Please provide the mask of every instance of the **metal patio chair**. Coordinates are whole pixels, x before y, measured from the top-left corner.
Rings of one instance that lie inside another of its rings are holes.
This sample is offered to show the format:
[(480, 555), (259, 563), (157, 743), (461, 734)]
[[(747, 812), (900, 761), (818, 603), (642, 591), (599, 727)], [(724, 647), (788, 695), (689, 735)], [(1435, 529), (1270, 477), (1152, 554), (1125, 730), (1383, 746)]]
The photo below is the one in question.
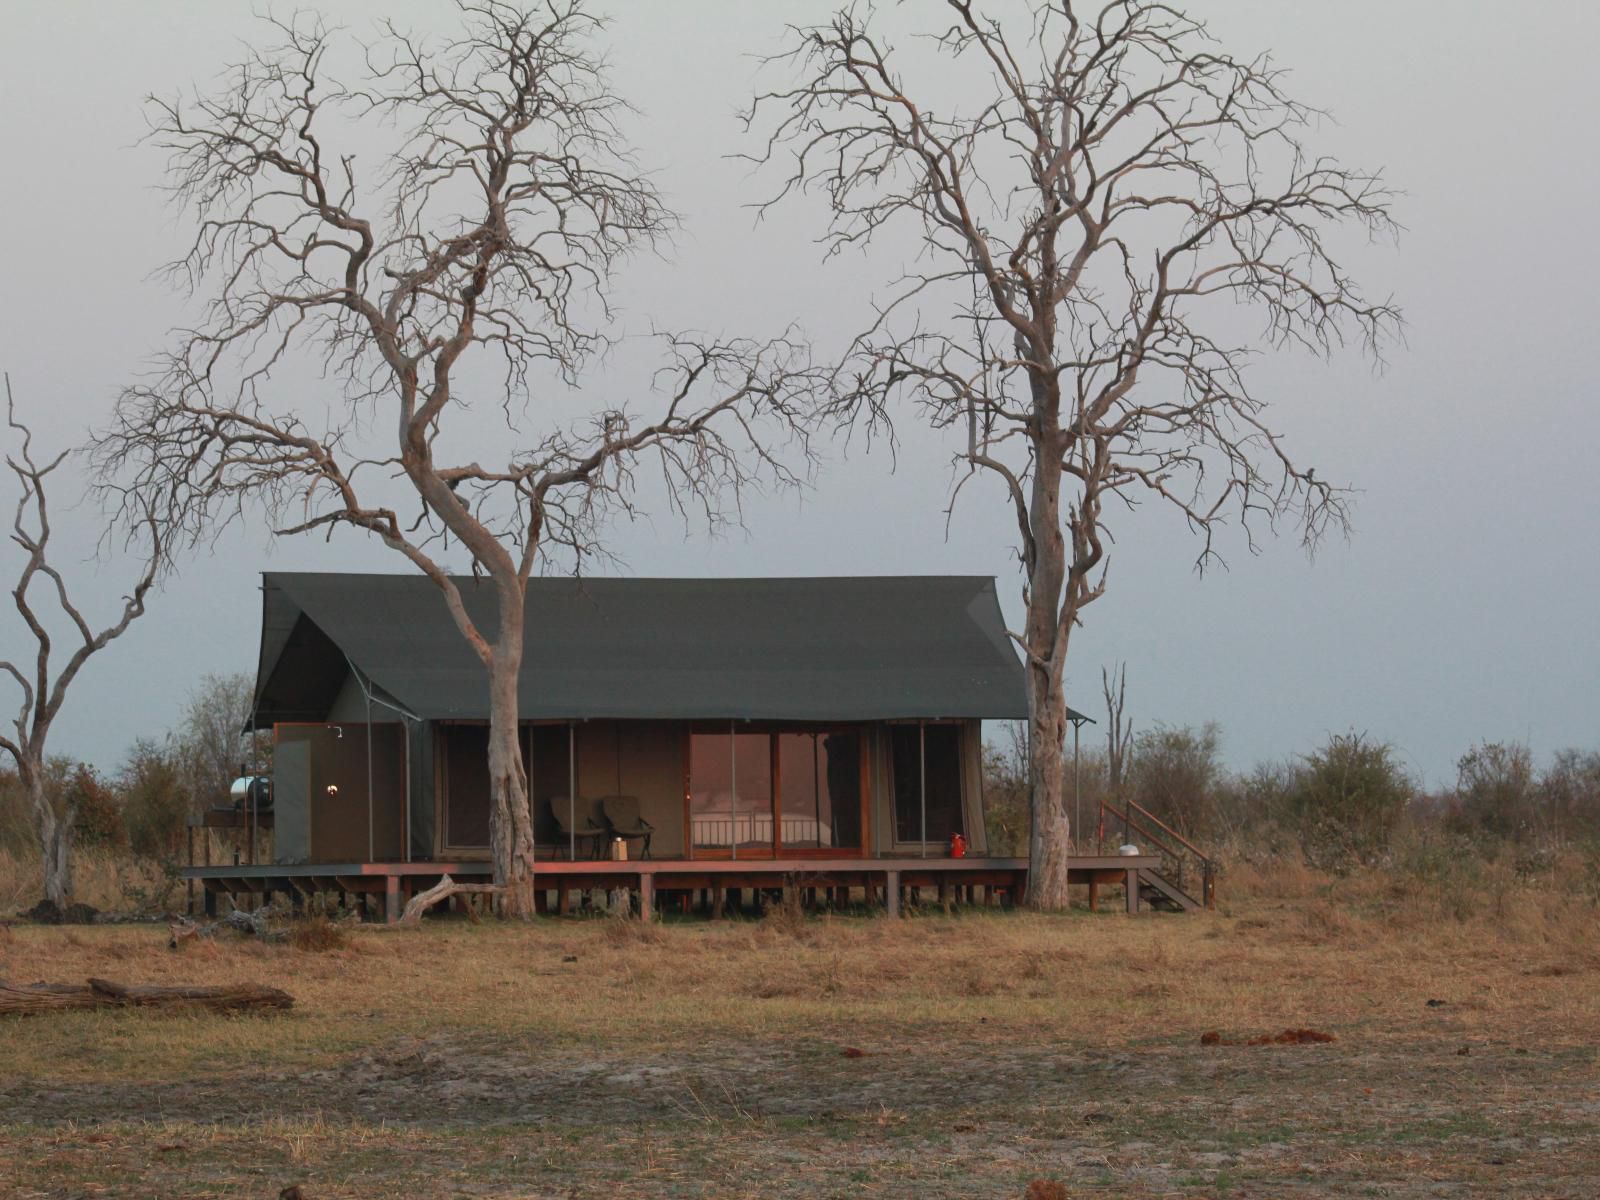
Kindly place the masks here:
[(589, 813), (588, 802), (579, 799), (575, 820), (570, 809), (570, 799), (566, 796), (555, 796), (550, 799), (551, 812), (560, 830), (561, 838), (570, 845), (587, 840), (590, 844), (589, 858), (596, 859), (601, 858), (601, 850), (610, 831), (604, 826), (595, 823)]
[(642, 840), (642, 858), (650, 858), (653, 825), (640, 816), (638, 796), (614, 795), (601, 798), (602, 813), (616, 837)]

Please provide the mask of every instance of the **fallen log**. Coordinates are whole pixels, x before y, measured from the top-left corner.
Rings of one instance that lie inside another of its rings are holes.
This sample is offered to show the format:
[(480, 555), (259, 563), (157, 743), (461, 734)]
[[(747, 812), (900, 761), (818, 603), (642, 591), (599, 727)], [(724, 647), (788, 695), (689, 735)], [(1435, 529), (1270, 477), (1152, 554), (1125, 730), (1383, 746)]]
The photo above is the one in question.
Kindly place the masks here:
[(289, 994), (278, 989), (255, 984), (208, 986), (188, 985), (170, 986), (148, 985), (129, 985), (92, 977), (86, 984), (41, 983), (23, 986), (0, 982), (0, 1015), (27, 1015), (54, 1011), (128, 1007), (186, 1008), (222, 1012), (281, 1010), (291, 1008), (294, 1002)]
[[(504, 887), (491, 884), (464, 884), (456, 882), (446, 873), (437, 884), (415, 895), (407, 904), (399, 921), (400, 925), (418, 925), (424, 912), (433, 905), (459, 894), (482, 894), (495, 895), (504, 892)], [(476, 916), (469, 911), (469, 915), (475, 922)]]
[(266, 941), (283, 941), (286, 936), (284, 931), (271, 929), (270, 918), (272, 914), (270, 905), (254, 911), (236, 910), (219, 920), (202, 925), (183, 917), (170, 924), (169, 948), (177, 950), (182, 942), (195, 938), (212, 938), (220, 930), (229, 929)]

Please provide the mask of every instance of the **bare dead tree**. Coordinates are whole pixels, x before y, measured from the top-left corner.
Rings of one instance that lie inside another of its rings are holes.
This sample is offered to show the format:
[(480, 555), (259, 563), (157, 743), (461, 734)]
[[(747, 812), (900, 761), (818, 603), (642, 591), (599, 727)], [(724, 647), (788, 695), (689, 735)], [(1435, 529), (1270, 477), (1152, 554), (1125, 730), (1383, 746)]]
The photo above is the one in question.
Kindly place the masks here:
[[(1068, 828), (1060, 782), (1066, 716), (1062, 683), (1071, 632), (1086, 607), (1104, 594), (1112, 511), (1136, 508), (1142, 496), (1167, 504), (1201, 537), (1200, 566), (1215, 558), (1214, 534), (1232, 519), (1251, 531), (1292, 517), (1308, 547), (1347, 524), (1347, 495), (1290, 458), (1244, 368), (1260, 345), (1328, 352), (1353, 337), (1375, 356), (1400, 325), (1395, 306), (1366, 301), (1327, 240), (1341, 226), (1373, 237), (1391, 232), (1390, 193), (1381, 178), (1311, 154), (1301, 139), (1320, 114), (1291, 98), (1267, 57), (1239, 61), (1216, 47), (1203, 25), (1167, 3), (1117, 0), (1092, 13), (1074, 0), (1029, 3), (1030, 21), (1005, 25), (976, 0), (943, 0), (946, 24), (920, 60), (895, 52), (876, 32), (877, 10), (849, 7), (825, 25), (793, 29), (793, 46), (769, 67), (790, 72), (790, 84), (757, 97), (747, 117), (765, 146), (756, 158), (784, 180), (764, 209), (799, 191), (820, 193), (830, 210), (827, 254), (868, 246), (887, 235), (915, 239), (915, 264), (899, 277), (837, 377), (834, 411), (843, 419), (885, 422), (899, 400), (962, 439), (952, 504), (972, 477), (998, 480), (1015, 512), (1027, 620), (1017, 639), (1029, 676), (1032, 818), (1030, 901), (1046, 909), (1066, 905)], [(1246, 309), (1264, 322), (1259, 333), (1231, 339), (1224, 314)], [(963, 76), (985, 92), (970, 112), (952, 107)]]
[(1109, 792), (1120, 805), (1126, 805), (1123, 789), (1132, 735), (1132, 723), (1125, 717), (1126, 695), (1126, 663), (1121, 663), (1113, 683), (1113, 675), (1102, 666), (1102, 684), (1108, 719), (1107, 731), (1108, 745), (1107, 763)]
[[(48, 558), (52, 531), (45, 481), (69, 458), (70, 450), (42, 462), (34, 457), (31, 429), (17, 417), (9, 376), (5, 378), (8, 429), (21, 441), (5, 462), (21, 487), (10, 536), (26, 555), (12, 591), (13, 604), (35, 646), (31, 667), (22, 660), (0, 660), (0, 672), (11, 677), (22, 692), (12, 734), (0, 734), (0, 749), (12, 756), (26, 794), (42, 858), (45, 900), (61, 911), (70, 903), (73, 893), (72, 846), (75, 806), (70, 796), (58, 810), (47, 790), (46, 754), (49, 734), (73, 683), (88, 660), (122, 634), (145, 610), (145, 600), (163, 562), (162, 530), (147, 516), (140, 522), (150, 538), (140, 573), (116, 620), (96, 631), (71, 597), (66, 579)], [(64, 664), (51, 662), (55, 647), (44, 606), (30, 593), (36, 583), (46, 590), (77, 638)]]
[[(340, 83), (327, 58), (349, 46), (312, 18), (268, 22), (276, 44), (252, 50), (218, 94), (184, 103), (152, 101), (153, 141), (169, 153), (169, 186), (195, 222), (195, 240), (172, 274), (206, 303), (202, 322), (182, 335), (158, 381), (128, 390), (98, 450), (102, 479), (150, 503), (189, 538), (212, 537), (259, 502), (281, 536), (352, 527), (377, 537), (430, 578), (488, 675), (493, 873), (511, 915), (532, 912), (534, 835), (517, 730), (526, 582), (558, 547), (579, 560), (603, 551), (597, 532), (607, 515), (633, 510), (637, 470), (648, 463), (662, 478), (671, 506), (716, 525), (737, 518), (741, 490), (754, 484), (798, 482), (775, 449), (792, 437), (810, 461), (798, 413), (808, 394), (804, 347), (787, 338), (764, 342), (665, 335), (657, 410), (647, 420), (619, 402), (567, 425), (533, 402), (545, 373), (569, 385), (608, 339), (607, 279), (619, 259), (668, 237), (676, 221), (631, 159), (617, 121), (625, 110), (590, 43), (603, 24), (575, 0), (525, 7), (502, 0), (457, 0), (463, 32), (436, 48), (386, 22), (353, 67), (360, 85)], [(493, 462), (445, 460), (439, 439), (467, 434), (470, 397), (490, 396), (508, 425)], [(440, 557), (447, 545), (464, 547), (497, 601), (491, 624), (473, 616)], [(294, 404), (285, 365), (310, 364), (343, 386), (323, 418)], [(381, 173), (364, 173), (355, 152), (333, 150), (342, 136), (376, 137), (395, 130)], [(523, 427), (538, 412), (541, 433)]]
[(1110, 671), (1102, 667), (1103, 693), (1108, 715), (1108, 784), (1113, 795), (1120, 797), (1132, 731), (1131, 722), (1125, 718), (1126, 690), (1126, 663), (1120, 665), (1114, 685)]

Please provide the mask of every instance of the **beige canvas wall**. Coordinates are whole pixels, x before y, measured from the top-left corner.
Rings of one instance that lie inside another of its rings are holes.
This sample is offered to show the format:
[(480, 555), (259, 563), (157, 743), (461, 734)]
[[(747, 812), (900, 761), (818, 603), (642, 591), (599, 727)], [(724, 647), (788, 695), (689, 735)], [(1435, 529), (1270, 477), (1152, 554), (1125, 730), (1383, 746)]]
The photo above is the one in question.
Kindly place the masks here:
[[(370, 758), (365, 724), (352, 723), (321, 725), (279, 725), (274, 729), (277, 742), (303, 742), (309, 747), (307, 793), (308, 858), (313, 862), (399, 861), (404, 855), (405, 756), (404, 730), (398, 724), (374, 723)], [(370, 768), (372, 804), (369, 815), (368, 788)]]
[(629, 795), (639, 798), (641, 816), (655, 827), (651, 851), (659, 857), (676, 856), (683, 854), (683, 773), (684, 733), (681, 725), (651, 722), (597, 721), (580, 723), (577, 729), (579, 802), (587, 802), (596, 820), (599, 816), (599, 798), (609, 795)]

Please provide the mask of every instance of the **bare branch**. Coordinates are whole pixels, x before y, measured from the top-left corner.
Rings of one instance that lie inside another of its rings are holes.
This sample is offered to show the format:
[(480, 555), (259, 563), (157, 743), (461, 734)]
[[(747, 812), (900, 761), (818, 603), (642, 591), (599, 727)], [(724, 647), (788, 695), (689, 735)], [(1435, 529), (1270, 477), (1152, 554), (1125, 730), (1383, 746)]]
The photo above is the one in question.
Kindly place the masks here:
[[(167, 152), (169, 190), (193, 220), (193, 241), (170, 275), (204, 300), (204, 319), (178, 335), (157, 379), (126, 391), (94, 454), (103, 489), (127, 513), (152, 504), (179, 541), (209, 540), (261, 507), (280, 536), (354, 529), (381, 539), (437, 585), (460, 632), (486, 667), (491, 698), (490, 766), (496, 882), (530, 905), (532, 838), (524, 773), (515, 744), (526, 580), (562, 554), (576, 566), (605, 551), (599, 536), (606, 519), (635, 512), (637, 472), (648, 462), (660, 472), (670, 506), (715, 528), (736, 517), (746, 488), (801, 481), (779, 450), (811, 455), (801, 418), (811, 366), (793, 338), (764, 342), (669, 337), (653, 406), (614, 404), (575, 424), (550, 417), (555, 386), (575, 384), (588, 361), (613, 339), (609, 287), (617, 263), (668, 240), (678, 223), (629, 152), (621, 124), (630, 110), (613, 89), (593, 41), (604, 23), (579, 0), (456, 0), (462, 32), (437, 46), (386, 21), (363, 46), (307, 17), (267, 21), (264, 42), (233, 68), (217, 94), (151, 104), (151, 140)], [(494, 455), (443, 462), (437, 446), (457, 444), (486, 373), (509, 432)], [(493, 617), (473, 616), (443, 558), (452, 547), (464, 550), (497, 599)], [(342, 386), (342, 397), (313, 412), (294, 406), (284, 373), (308, 363)], [(394, 135), (376, 175), (336, 145), (351, 126)]]
[[(1028, 618), (1021, 642), (1030, 684), (1036, 834), (1063, 826), (1057, 769), (1066, 724), (1062, 680), (1071, 632), (1086, 607), (1105, 594), (1112, 517), (1150, 498), (1178, 514), (1199, 537), (1198, 566), (1220, 561), (1217, 535), (1233, 523), (1253, 551), (1258, 531), (1293, 521), (1307, 549), (1348, 525), (1349, 491), (1329, 484), (1287, 451), (1246, 371), (1258, 348), (1305, 348), (1321, 355), (1353, 342), (1376, 359), (1401, 330), (1395, 305), (1367, 299), (1333, 248), (1345, 231), (1369, 238), (1393, 234), (1392, 194), (1381, 177), (1313, 155), (1304, 140), (1321, 114), (1290, 96), (1270, 58), (1238, 59), (1219, 49), (1202, 23), (1157, 0), (1111, 0), (1093, 11), (1073, 0), (1034, 3), (1032, 21), (1009, 27), (974, 0), (945, 0), (948, 24), (934, 36), (935, 69), (919, 74), (878, 35), (874, 9), (850, 6), (822, 25), (794, 28), (789, 49), (767, 65), (788, 82), (755, 98), (746, 120), (762, 139), (756, 159), (780, 180), (761, 212), (802, 191), (819, 192), (829, 208), (826, 254), (871, 245), (888, 229), (920, 237), (922, 253), (832, 377), (831, 410), (842, 423), (883, 427), (903, 403), (932, 425), (964, 435), (954, 497), (977, 475), (996, 479), (1015, 512)], [(1035, 845), (1037, 882), (1030, 894), (1052, 906), (1065, 896), (1064, 856)], [(963, 74), (987, 89), (976, 108), (956, 109), (950, 80)], [(1259, 318), (1259, 335), (1238, 341), (1221, 333), (1243, 311)]]
[[(17, 683), (22, 698), (13, 721), (14, 736), (0, 736), (0, 749), (11, 755), (30, 798), (33, 819), (44, 859), (47, 898), (60, 906), (71, 896), (71, 811), (56, 813), (45, 791), (45, 766), (48, 736), (76, 677), (90, 659), (123, 634), (145, 611), (145, 599), (166, 563), (164, 532), (149, 508), (140, 515), (129, 539), (145, 538), (140, 574), (115, 619), (96, 630), (71, 597), (66, 579), (48, 560), (52, 530), (47, 497), (47, 480), (69, 457), (65, 451), (42, 463), (34, 457), (32, 431), (17, 415), (10, 377), (4, 376), (7, 427), (20, 436), (18, 449), (5, 460), (20, 489), (10, 536), (26, 555), (11, 593), (13, 605), (35, 646), (31, 671), (12, 660), (0, 661), (0, 671)], [(69, 622), (78, 638), (62, 664), (53, 661), (56, 650), (47, 619), (30, 593), (36, 580), (42, 579), (61, 616)]]

